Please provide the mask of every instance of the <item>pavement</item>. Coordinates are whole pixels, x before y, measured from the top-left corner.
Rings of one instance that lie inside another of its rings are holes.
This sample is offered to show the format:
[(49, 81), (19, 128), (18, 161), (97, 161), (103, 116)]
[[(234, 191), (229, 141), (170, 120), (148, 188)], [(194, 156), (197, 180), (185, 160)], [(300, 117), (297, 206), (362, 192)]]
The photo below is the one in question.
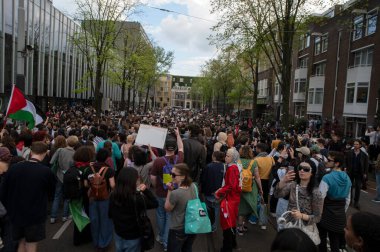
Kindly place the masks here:
[[(72, 219), (64, 223), (58, 222), (54, 224), (46, 223), (47, 238), (39, 244), (38, 251), (47, 252), (78, 252), (95, 251), (91, 243), (79, 246), (74, 246), (72, 241), (73, 237), (73, 224)], [(247, 252), (250, 251), (270, 251), (271, 244), (276, 234), (274, 226), (274, 219), (270, 219), (273, 225), (268, 225), (267, 230), (261, 230), (259, 225), (255, 225), (247, 224), (249, 231), (243, 236), (237, 235), (237, 242), (240, 249), (235, 251)], [(198, 252), (212, 252), (220, 250), (222, 243), (222, 233), (220, 229), (215, 232), (210, 234), (198, 235), (193, 245), (193, 251)], [(380, 203), (375, 203), (371, 201), (375, 196), (376, 188), (374, 181), (369, 181), (367, 191), (362, 191), (360, 201), (361, 211), (365, 211), (380, 215)], [(148, 214), (152, 221), (153, 225), (155, 225), (155, 217), (154, 210), (149, 210)], [(163, 251), (162, 247), (156, 242), (154, 249), (149, 250), (153, 252), (159, 252)], [(352, 207), (350, 207), (347, 214), (351, 214), (359, 210)], [(109, 250), (110, 251), (115, 251), (113, 243)]]

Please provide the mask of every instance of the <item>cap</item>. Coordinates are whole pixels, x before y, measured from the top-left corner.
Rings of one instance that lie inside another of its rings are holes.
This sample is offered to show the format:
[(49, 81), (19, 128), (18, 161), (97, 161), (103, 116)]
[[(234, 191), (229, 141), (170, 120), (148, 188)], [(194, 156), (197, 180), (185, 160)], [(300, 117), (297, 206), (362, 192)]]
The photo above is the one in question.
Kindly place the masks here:
[(306, 156), (309, 156), (310, 154), (310, 150), (309, 148), (304, 146), (305, 147), (297, 148), (296, 147), (296, 151), (300, 152), (301, 153)]
[(310, 146), (310, 152), (319, 153), (320, 153), (320, 147), (319, 146), (315, 144), (315, 146), (314, 144), (311, 148)]
[(4, 147), (0, 147), (0, 161), (5, 162), (9, 162), (11, 160), (12, 156), (8, 148)]
[(175, 151), (177, 147), (177, 142), (175, 138), (171, 137), (167, 137), (165, 143), (165, 149), (169, 151)]

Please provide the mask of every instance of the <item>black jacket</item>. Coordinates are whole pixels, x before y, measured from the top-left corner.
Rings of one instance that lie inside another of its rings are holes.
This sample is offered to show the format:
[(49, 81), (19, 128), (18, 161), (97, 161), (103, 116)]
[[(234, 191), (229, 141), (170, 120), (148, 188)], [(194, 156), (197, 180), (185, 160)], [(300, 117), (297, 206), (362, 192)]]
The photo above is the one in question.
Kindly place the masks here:
[(193, 181), (199, 183), (200, 179), (200, 175), (202, 171), (206, 166), (206, 147), (199, 142), (196, 138), (188, 138), (190, 139), (185, 139), (183, 140), (184, 148), (184, 161), (188, 166), (190, 170), (191, 174), (191, 177)]
[[(142, 193), (136, 193), (136, 197), (127, 200), (120, 205), (115, 202), (112, 192), (110, 199), (109, 211), (108, 215), (113, 221), (116, 234), (122, 238), (128, 240), (136, 239), (142, 236), (140, 228), (140, 224), (141, 220), (138, 219), (138, 214), (147, 209), (158, 208), (158, 202), (152, 193), (152, 192), (147, 189)], [(145, 200), (145, 206), (143, 205)]]
[(347, 152), (346, 153), (345, 159), (347, 171), (350, 176), (355, 175), (362, 175), (367, 174), (369, 165), (369, 158), (367, 154), (362, 151), (360, 151), (360, 168), (359, 174), (354, 174), (353, 168), (352, 165), (352, 161), (354, 157), (354, 150), (351, 150)]

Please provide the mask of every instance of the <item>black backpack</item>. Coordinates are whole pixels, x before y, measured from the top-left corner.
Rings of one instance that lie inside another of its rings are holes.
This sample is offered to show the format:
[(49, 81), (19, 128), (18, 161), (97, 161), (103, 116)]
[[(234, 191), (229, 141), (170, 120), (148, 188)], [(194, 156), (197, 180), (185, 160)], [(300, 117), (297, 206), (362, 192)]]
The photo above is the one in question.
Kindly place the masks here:
[(228, 148), (227, 144), (222, 144), (221, 148), (220, 146), (220, 151), (225, 153), (226, 154), (228, 150)]
[(82, 174), (81, 173), (76, 167), (72, 166), (64, 173), (63, 182), (63, 195), (65, 199), (77, 199), (81, 197), (83, 188), (81, 178)]

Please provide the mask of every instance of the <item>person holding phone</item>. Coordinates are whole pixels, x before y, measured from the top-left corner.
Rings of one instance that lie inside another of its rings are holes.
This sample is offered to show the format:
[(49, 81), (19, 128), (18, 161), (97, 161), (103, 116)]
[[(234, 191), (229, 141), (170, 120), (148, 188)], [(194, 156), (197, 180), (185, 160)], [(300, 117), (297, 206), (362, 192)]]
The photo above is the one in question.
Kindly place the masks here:
[[(289, 170), (276, 186), (274, 194), (276, 198), (281, 198), (289, 196), (288, 210), (291, 211), (292, 221), (301, 219), (305, 225), (314, 225), (320, 221), (323, 207), (323, 201), (322, 196), (315, 182), (315, 178), (316, 168), (314, 163), (310, 160), (306, 160), (301, 162), (296, 171)], [(299, 210), (297, 207), (297, 187), (298, 189), (298, 200)]]

